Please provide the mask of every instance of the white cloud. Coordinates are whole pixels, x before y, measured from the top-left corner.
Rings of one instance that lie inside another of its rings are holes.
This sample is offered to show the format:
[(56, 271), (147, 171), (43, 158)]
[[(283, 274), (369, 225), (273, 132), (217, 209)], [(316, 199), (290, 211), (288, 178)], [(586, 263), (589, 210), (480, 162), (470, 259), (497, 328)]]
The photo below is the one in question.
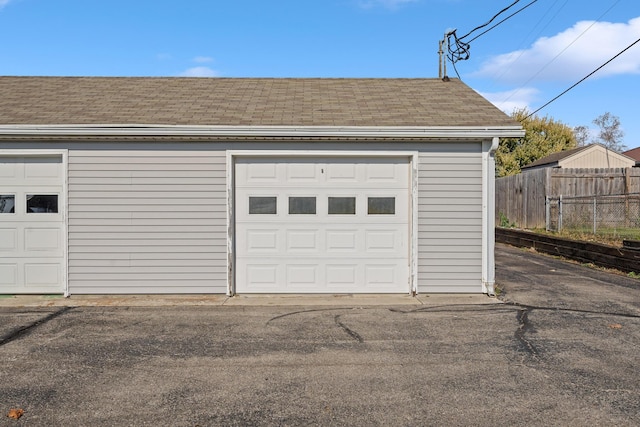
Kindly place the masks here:
[(215, 77), (219, 74), (214, 70), (208, 67), (202, 66), (190, 68), (179, 74), (179, 76), (186, 77)]
[(514, 110), (525, 108), (531, 110), (530, 105), (536, 98), (539, 92), (536, 88), (523, 88), (519, 89), (501, 92), (483, 93), (479, 93), (497, 107), (506, 113), (511, 114)]
[[(640, 37), (640, 16), (625, 23), (617, 23), (586, 21), (580, 21), (570, 28), (551, 37), (544, 37), (537, 40), (530, 48), (499, 55), (484, 63), (474, 76), (499, 79), (504, 82), (520, 84), (533, 80), (562, 81), (575, 81), (590, 73)], [(636, 45), (607, 65), (594, 76), (599, 77), (620, 74), (640, 74), (640, 45)]]
[(8, 4), (11, 0), (0, 0), (0, 9), (1, 9)]
[(198, 56), (194, 58), (193, 61), (197, 63), (208, 63), (213, 62), (213, 58), (204, 56)]
[(381, 6), (390, 9), (396, 9), (401, 6), (405, 4), (417, 2), (420, 0), (360, 0), (358, 3), (361, 8), (369, 9), (377, 6)]

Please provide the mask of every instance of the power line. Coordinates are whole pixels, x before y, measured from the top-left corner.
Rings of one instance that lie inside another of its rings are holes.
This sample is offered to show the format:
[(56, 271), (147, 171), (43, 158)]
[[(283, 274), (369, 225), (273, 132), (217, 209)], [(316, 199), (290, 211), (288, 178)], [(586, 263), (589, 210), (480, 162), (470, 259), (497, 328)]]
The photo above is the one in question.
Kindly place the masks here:
[(488, 21), (486, 23), (476, 27), (460, 38), (461, 39), (463, 39), (467, 37), (476, 31), (487, 26), (488, 25), (500, 15), (508, 10), (520, 1), (521, 0), (517, 0), (513, 2), (513, 3), (506, 7), (496, 14)]
[[(513, 66), (524, 54), (525, 50), (521, 49), (529, 38), (535, 31), (543, 22), (547, 16), (552, 10), (552, 8), (549, 8), (538, 22), (526, 36), (522, 40), (516, 51), (519, 52), (517, 57), (506, 67), (503, 68), (501, 72), (494, 77), (494, 81), (497, 81), (509, 71), (510, 71)], [(536, 34), (532, 39), (537, 39), (544, 30), (549, 26), (562, 10), (569, 0), (564, 0), (563, 4), (557, 9), (553, 15), (548, 21)], [(554, 6), (558, 4), (559, 0), (555, 0)]]
[(632, 47), (636, 44), (640, 42), (640, 38), (639, 38), (617, 54), (590, 73), (561, 93), (549, 101), (527, 116), (525, 119), (527, 119), (534, 115), (538, 112), (574, 88), (591, 76), (614, 60)]
[[(539, 0), (533, 0), (523, 7), (495, 24), (467, 42), (462, 39), (464, 39), (476, 31), (485, 27), (495, 20), (499, 16), (511, 8), (521, 0), (517, 0), (500, 11), (484, 24), (477, 27), (470, 31), (462, 37), (457, 36), (456, 29), (446, 34), (446, 37), (448, 49), (448, 58), (454, 65), (454, 70), (456, 62), (469, 59), (470, 55), (470, 43), (498, 26), (527, 8)], [(453, 37), (455, 47), (452, 49), (451, 37)]]
[[(596, 24), (599, 23), (602, 18), (618, 4), (622, 0), (617, 0), (606, 10), (582, 32), (572, 41), (532, 76), (521, 85), (518, 89), (514, 91), (505, 99), (500, 102), (500, 104), (504, 103), (520, 92), (520, 90), (539, 75), (559, 57), (575, 43), (579, 39)], [(517, 60), (521, 55), (516, 58)]]
[(518, 10), (497, 23), (492, 26), (475, 37), (467, 42), (467, 43), (471, 43), (473, 41), (477, 39), (491, 30), (495, 28), (507, 20), (518, 14), (538, 1), (539, 0), (532, 0), (532, 1)]

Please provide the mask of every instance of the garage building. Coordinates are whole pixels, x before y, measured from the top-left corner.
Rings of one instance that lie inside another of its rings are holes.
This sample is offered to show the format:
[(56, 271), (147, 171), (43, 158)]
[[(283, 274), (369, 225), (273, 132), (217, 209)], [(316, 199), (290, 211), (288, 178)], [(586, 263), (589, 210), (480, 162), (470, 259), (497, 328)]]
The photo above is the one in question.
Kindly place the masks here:
[(523, 136), (521, 126), (459, 80), (419, 79), (353, 79), (0, 77), (0, 294), (28, 294), (277, 293), (494, 293), (494, 157), (499, 138)]

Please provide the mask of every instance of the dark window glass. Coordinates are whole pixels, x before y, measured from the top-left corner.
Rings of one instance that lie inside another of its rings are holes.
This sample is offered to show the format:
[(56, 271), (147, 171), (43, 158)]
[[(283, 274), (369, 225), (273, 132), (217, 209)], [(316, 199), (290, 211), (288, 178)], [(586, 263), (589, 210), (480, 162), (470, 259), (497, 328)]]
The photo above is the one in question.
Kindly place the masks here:
[(58, 213), (58, 195), (27, 195), (27, 213)]
[(289, 214), (316, 214), (316, 197), (289, 197)]
[(15, 196), (13, 195), (0, 195), (0, 213), (14, 213), (15, 209)]
[(249, 197), (249, 214), (277, 214), (277, 197)]
[(328, 214), (336, 214), (347, 215), (356, 213), (356, 197), (328, 197)]
[(368, 197), (368, 214), (373, 215), (384, 215), (395, 214), (395, 197)]

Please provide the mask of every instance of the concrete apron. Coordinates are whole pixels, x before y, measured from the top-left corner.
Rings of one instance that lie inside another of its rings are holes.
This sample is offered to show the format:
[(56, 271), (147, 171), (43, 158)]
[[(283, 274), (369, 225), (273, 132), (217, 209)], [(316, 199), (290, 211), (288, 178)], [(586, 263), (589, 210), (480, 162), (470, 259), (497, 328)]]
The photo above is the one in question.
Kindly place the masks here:
[(60, 295), (0, 295), (0, 307), (119, 307), (198, 306), (395, 306), (399, 305), (420, 306), (441, 306), (491, 304), (501, 304), (501, 301), (483, 294), (424, 294), (413, 296), (409, 295), (389, 294), (273, 294), (238, 295), (231, 298), (225, 295), (198, 295), (73, 295), (66, 298)]

